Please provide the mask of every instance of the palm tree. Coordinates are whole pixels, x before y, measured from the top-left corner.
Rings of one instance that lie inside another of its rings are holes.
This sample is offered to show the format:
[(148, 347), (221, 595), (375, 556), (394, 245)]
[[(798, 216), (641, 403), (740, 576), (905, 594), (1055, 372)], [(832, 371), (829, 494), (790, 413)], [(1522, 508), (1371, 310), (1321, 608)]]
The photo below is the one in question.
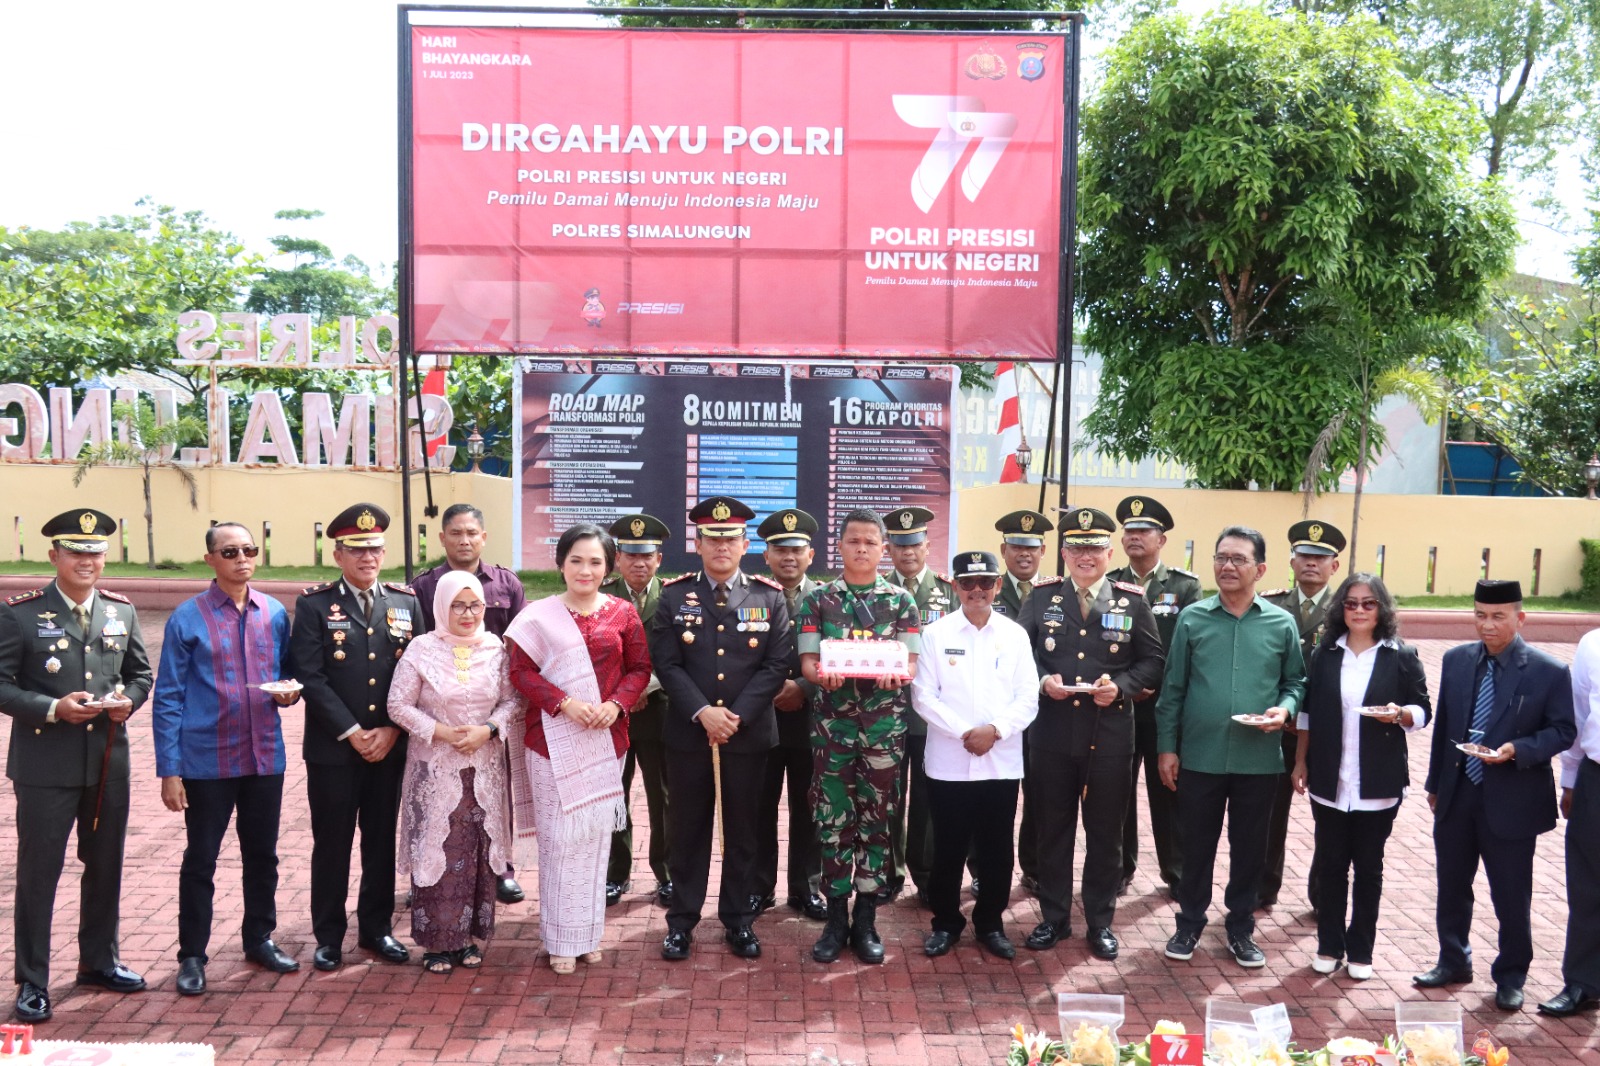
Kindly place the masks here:
[(113, 404), (113, 419), (127, 428), (123, 440), (109, 439), (80, 454), (73, 478), (74, 487), (78, 486), (91, 468), (98, 466), (136, 464), (141, 466), (145, 507), (144, 514), (147, 533), (147, 567), (157, 569), (153, 532), (152, 471), (160, 467), (175, 471), (188, 489), (191, 508), (198, 510), (196, 478), (190, 469), (173, 458), (178, 447), (194, 439), (204, 439), (207, 431), (203, 421), (187, 416), (158, 424), (153, 407), (140, 400), (119, 402)]

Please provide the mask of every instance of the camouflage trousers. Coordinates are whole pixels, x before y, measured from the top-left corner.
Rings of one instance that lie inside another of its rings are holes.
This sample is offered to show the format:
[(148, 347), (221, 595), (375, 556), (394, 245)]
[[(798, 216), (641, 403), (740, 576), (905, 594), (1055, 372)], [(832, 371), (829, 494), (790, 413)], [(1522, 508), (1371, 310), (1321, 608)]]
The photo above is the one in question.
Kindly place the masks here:
[(856, 714), (837, 712), (824, 705), (820, 713), (814, 713), (812, 739), (813, 773), (809, 796), (821, 842), (822, 862), (821, 893), (832, 898), (848, 897), (854, 890), (873, 894), (884, 886), (892, 872), (891, 825), (900, 801), (899, 769), (903, 755), (909, 709), (894, 706)]

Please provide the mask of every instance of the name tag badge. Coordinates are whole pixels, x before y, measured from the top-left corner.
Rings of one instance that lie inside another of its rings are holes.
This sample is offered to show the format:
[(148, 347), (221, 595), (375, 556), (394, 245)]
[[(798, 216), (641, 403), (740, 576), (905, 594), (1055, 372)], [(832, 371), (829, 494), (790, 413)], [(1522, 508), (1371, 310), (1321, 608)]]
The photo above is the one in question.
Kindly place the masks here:
[(966, 654), (966, 649), (963, 647), (957, 647), (955, 648), (948, 648), (944, 649), (946, 655), (953, 656), (962, 656)]
[(327, 628), (331, 630), (349, 630), (351, 627), (351, 623), (348, 618), (329, 618), (327, 621)]
[(58, 639), (65, 636), (64, 629), (59, 627), (42, 625), (38, 627), (37, 633), (37, 637), (41, 639), (52, 640)]

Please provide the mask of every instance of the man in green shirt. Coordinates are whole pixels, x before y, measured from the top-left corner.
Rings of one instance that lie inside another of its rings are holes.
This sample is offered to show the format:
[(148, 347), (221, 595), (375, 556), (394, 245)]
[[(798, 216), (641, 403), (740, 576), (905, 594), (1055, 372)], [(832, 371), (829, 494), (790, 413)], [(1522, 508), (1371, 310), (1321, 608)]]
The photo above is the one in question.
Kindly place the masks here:
[(1278, 732), (1299, 706), (1304, 689), (1304, 664), (1294, 617), (1254, 595), (1266, 567), (1266, 542), (1257, 530), (1232, 525), (1221, 532), (1212, 558), (1218, 593), (1184, 610), (1176, 621), (1156, 713), (1159, 767), (1163, 785), (1177, 792), (1184, 863), (1176, 897), (1180, 908), (1176, 930), (1164, 950), (1169, 959), (1190, 960), (1207, 921), (1216, 852), (1225, 814), (1229, 823), (1230, 871), (1224, 897), (1229, 950), (1241, 967), (1263, 967), (1266, 957), (1253, 941), (1254, 917), (1263, 871), (1274, 792), (1283, 768)]

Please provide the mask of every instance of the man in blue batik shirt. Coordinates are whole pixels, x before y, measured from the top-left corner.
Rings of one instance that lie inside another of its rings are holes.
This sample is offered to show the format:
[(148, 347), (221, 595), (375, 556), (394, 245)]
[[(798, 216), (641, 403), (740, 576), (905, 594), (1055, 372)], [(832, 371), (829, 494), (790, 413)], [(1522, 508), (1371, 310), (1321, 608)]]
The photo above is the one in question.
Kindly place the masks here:
[(219, 850), (236, 809), (245, 910), (241, 933), (245, 956), (273, 973), (297, 971), (299, 964), (270, 940), (276, 924), (277, 845), (286, 759), (278, 706), (293, 704), (296, 693), (267, 694), (259, 686), (282, 679), (287, 663), (291, 625), (284, 605), (249, 586), (259, 552), (246, 526), (224, 522), (207, 531), (205, 560), (217, 576), (208, 590), (180, 605), (167, 622), (153, 699), (153, 732), (162, 799), (168, 810), (184, 812), (187, 838), (179, 879), (179, 994), (203, 994), (213, 912), (214, 876)]

